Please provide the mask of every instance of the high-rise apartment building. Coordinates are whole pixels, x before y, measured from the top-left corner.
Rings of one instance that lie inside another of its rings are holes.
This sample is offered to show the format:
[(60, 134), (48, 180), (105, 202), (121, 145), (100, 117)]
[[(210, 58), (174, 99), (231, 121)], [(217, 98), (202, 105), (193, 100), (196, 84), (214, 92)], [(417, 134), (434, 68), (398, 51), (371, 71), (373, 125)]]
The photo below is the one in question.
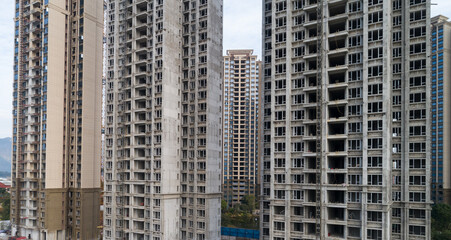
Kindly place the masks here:
[(153, 0), (148, 1), (106, 0), (108, 21), (106, 37), (107, 53), (106, 112), (105, 133), (106, 151), (105, 156), (104, 239), (133, 239), (156, 240), (191, 239), (220, 239), (220, 224), (222, 128), (222, 0), (171, 1)]
[(317, 0), (263, 0), (263, 61), (264, 85), (263, 138), (262, 176), (261, 227), (263, 239), (425, 239), (430, 239), (431, 169), (431, 127), (430, 10), (430, 0), (339, 0), (335, 1)]
[(450, 136), (451, 104), (450, 98), (451, 84), (445, 79), (449, 79), (451, 72), (449, 67), (451, 56), (449, 52), (451, 49), (451, 25), (447, 17), (439, 15), (431, 19), (432, 29), (432, 44), (431, 48), (432, 52), (431, 83), (432, 97), (431, 95), (432, 107), (432, 161), (431, 172), (432, 180), (432, 201), (436, 203), (444, 203), (451, 204), (451, 150), (449, 145), (451, 134)]
[(224, 82), (223, 93), (224, 97), (223, 116), (223, 141), (224, 145), (223, 150), (223, 190), (224, 198), (230, 206), (240, 202), (241, 198), (246, 195), (259, 195), (258, 190), (258, 121), (260, 70), (261, 62), (257, 60), (257, 56), (253, 54), (253, 50), (228, 50), (226, 56), (224, 56)]
[(15, 33), (13, 123), (12, 188), (11, 213), (13, 234), (29, 237), (34, 240), (55, 239), (97, 239), (99, 220), (100, 169), (101, 141), (102, 73), (103, 1), (97, 0), (84, 1), (80, 0), (15, 0)]

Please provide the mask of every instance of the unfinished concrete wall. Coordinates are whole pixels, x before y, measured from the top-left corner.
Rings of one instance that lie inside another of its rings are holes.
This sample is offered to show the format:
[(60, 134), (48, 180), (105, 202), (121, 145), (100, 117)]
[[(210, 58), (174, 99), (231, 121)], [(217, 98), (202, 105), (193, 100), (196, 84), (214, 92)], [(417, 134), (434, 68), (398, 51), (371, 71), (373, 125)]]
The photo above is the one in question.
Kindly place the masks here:
[(197, 2), (183, 1), (130, 2), (117, 0), (109, 3), (107, 11), (112, 15), (107, 28), (107, 73), (106, 106), (105, 208), (104, 235), (106, 239), (120, 238), (145, 239), (156, 237), (163, 239), (214, 239), (220, 235), (221, 124), (222, 1), (201, 1)]
[[(261, 230), (264, 239), (316, 238), (353, 239), (401, 239), (405, 238), (430, 239), (430, 167), (427, 162), (430, 157), (430, 83), (429, 1), (305, 1), (287, 2), (264, 0), (263, 5), (263, 126), (260, 139), (263, 139), (261, 170), (262, 177)], [(416, 52), (410, 47), (420, 43), (421, 51)], [(424, 80), (424, 84), (411, 84), (418, 77)], [(410, 167), (411, 162), (425, 162), (419, 167)], [(323, 16), (318, 16), (318, 9)]]

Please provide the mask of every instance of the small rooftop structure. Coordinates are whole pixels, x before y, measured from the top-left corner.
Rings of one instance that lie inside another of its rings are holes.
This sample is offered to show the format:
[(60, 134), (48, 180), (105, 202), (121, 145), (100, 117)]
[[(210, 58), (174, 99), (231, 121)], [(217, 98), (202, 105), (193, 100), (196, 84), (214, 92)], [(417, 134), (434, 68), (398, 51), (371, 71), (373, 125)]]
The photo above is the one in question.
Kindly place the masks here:
[(9, 189), (12, 187), (9, 185), (7, 185), (1, 182), (0, 183), (0, 189)]

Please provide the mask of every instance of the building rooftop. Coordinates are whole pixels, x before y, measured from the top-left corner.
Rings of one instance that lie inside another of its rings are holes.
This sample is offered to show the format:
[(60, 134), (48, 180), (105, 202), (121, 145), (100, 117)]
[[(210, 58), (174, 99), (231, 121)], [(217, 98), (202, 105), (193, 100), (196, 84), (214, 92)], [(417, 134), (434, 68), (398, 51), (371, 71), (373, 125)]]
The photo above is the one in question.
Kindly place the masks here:
[(251, 49), (239, 49), (237, 50), (227, 50), (227, 54), (228, 56), (239, 55), (251, 55), (253, 54), (253, 50)]
[(431, 18), (431, 24), (435, 24), (445, 22), (447, 22), (449, 18), (445, 16), (441, 15), (437, 15), (437, 16)]

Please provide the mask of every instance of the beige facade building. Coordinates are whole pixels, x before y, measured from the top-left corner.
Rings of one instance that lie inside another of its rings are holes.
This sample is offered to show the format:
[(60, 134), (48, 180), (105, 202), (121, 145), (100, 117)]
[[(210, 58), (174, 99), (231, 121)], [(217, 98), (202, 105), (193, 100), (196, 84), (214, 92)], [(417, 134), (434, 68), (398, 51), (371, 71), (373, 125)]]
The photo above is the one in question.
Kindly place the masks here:
[(57, 0), (16, 0), (15, 29), (13, 139), (11, 219), (13, 226), (13, 234), (29, 237), (34, 240), (53, 239), (97, 239), (99, 219), (100, 167), (101, 148), (102, 72), (103, 1)]
[(107, 0), (106, 18), (108, 23), (106, 35), (107, 55), (105, 150), (104, 239), (168, 240), (181, 239), (194, 239), (199, 240), (220, 239), (220, 227), (222, 124), (222, 0), (179, 1)]
[(451, 93), (451, 86), (449, 80), (451, 76), (451, 72), (450, 63), (451, 57), (450, 53), (451, 49), (451, 25), (447, 17), (439, 15), (431, 19), (432, 28), (431, 31), (432, 36), (431, 55), (431, 87), (432, 93), (431, 97), (432, 105), (432, 153), (432, 164), (431, 168), (432, 172), (432, 201), (436, 203), (442, 203), (451, 204), (451, 148), (450, 143), (451, 131), (450, 127), (451, 113), (451, 103), (450, 99)]
[(224, 56), (224, 82), (223, 93), (224, 97), (223, 116), (223, 141), (224, 145), (223, 150), (223, 190), (224, 198), (230, 206), (240, 202), (241, 198), (246, 195), (258, 195), (258, 121), (259, 94), (260, 70), (261, 62), (257, 60), (257, 56), (253, 54), (253, 50), (228, 50), (226, 56)]
[(263, 0), (263, 104), (263, 141), (261, 205), (261, 232), (263, 240), (334, 239), (431, 239), (431, 234), (431, 102), (431, 49), (430, 0), (298, 0), (294, 1), (274, 0)]

